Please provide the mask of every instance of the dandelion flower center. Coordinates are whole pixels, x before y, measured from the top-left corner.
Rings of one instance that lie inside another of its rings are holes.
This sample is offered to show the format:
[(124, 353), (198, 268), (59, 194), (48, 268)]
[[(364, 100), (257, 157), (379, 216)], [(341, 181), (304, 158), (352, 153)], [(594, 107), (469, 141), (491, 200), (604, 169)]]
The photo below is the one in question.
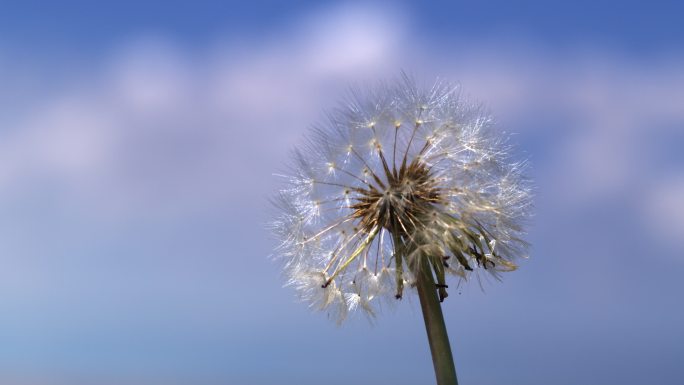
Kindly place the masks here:
[(359, 219), (365, 233), (370, 233), (373, 228), (378, 227), (384, 228), (391, 233), (399, 234), (406, 236), (424, 226), (424, 223), (430, 219), (430, 215), (433, 211), (433, 205), (443, 203), (437, 180), (431, 176), (427, 165), (415, 159), (410, 165), (397, 171), (396, 167), (386, 169), (384, 175), (387, 182), (379, 189), (372, 185), (368, 188), (359, 190), (359, 196), (356, 203), (351, 206), (353, 212), (351, 216)]

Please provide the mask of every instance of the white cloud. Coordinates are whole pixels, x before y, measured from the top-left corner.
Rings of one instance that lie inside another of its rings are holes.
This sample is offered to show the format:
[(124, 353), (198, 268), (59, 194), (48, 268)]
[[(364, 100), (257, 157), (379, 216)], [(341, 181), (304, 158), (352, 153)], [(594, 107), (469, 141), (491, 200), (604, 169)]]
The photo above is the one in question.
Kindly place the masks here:
[(134, 42), (117, 52), (111, 60), (111, 67), (105, 72), (109, 79), (103, 86), (108, 87), (103, 91), (112, 93), (112, 100), (108, 101), (121, 103), (122, 107), (146, 114), (154, 114), (167, 113), (187, 103), (193, 87), (193, 81), (197, 70), (192, 68), (192, 62), (189, 56), (168, 42), (161, 39), (150, 39)]
[[(644, 215), (646, 226), (658, 237), (656, 238), (680, 250), (684, 249), (684, 171), (680, 174), (667, 177), (657, 182), (655, 186), (650, 190), (648, 195), (643, 198), (645, 202), (642, 214)], [(678, 257), (682, 257), (681, 252)]]
[(254, 198), (254, 191), (270, 190), (269, 176), (285, 156), (286, 151), (319, 115), (321, 107), (332, 107), (349, 82), (396, 76), (402, 68), (421, 76), (421, 68), (463, 82), (466, 93), (491, 101), (492, 108), (511, 122), (544, 120), (550, 127), (536, 127), (557, 132), (559, 139), (548, 139), (549, 162), (534, 166), (542, 171), (541, 181), (560, 206), (570, 209), (625, 193), (656, 194), (647, 190), (657, 176), (647, 170), (659, 166), (643, 145), (667, 134), (662, 131), (684, 121), (684, 70), (671, 59), (636, 65), (623, 58), (592, 52), (562, 57), (549, 55), (543, 49), (521, 44), (501, 50), (494, 43), (462, 42), (455, 47), (438, 41), (424, 42), (411, 31), (402, 14), (379, 8), (347, 6), (317, 12), (264, 38), (197, 49), (192, 53), (161, 38), (133, 41), (112, 52), (107, 64), (90, 69), (89, 79), (48, 92), (54, 96), (26, 107), (24, 117), (1, 137), (0, 198), (30, 188), (46, 178), (66, 190), (73, 206), (86, 202), (90, 215), (106, 217), (112, 215), (128, 220), (139, 212), (164, 214), (230, 205), (231, 199)]
[(373, 69), (378, 70), (397, 59), (399, 45), (405, 37), (404, 22), (398, 14), (387, 9), (360, 8), (352, 6), (330, 9), (322, 13), (312, 15), (301, 30), (306, 40), (302, 42), (302, 53), (300, 65), (304, 64), (307, 76), (329, 76), (339, 74), (348, 76), (350, 71)]
[(127, 43), (112, 51), (105, 65), (89, 69), (89, 77), (47, 92), (55, 96), (25, 107), (28, 112), (1, 139), (0, 196), (17, 195), (48, 180), (66, 193), (67, 204), (86, 207), (93, 216), (114, 216), (126, 220), (135, 215), (199, 209), (228, 204), (231, 199), (253, 197), (255, 189), (269, 185), (268, 176), (273, 172), (274, 154), (283, 154), (291, 142), (318, 116), (321, 100), (333, 99), (355, 75), (381, 72), (393, 57), (402, 34), (402, 23), (397, 16), (371, 8), (345, 7), (312, 14), (301, 23), (288, 27), (266, 40), (254, 39), (244, 47), (220, 46), (193, 54), (162, 38), (145, 38)]

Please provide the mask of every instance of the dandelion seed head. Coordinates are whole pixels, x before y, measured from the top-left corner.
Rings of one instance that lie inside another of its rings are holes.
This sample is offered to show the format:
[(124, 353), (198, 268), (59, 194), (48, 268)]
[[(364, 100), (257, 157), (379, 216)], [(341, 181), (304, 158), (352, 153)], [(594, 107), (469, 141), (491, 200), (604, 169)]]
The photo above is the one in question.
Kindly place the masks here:
[(364, 93), (355, 91), (346, 105), (329, 114), (327, 122), (313, 130), (299, 149), (294, 151), (285, 185), (274, 200), (279, 213), (271, 225), (279, 243), (277, 253), (283, 264), (287, 281), (314, 308), (327, 311), (339, 322), (356, 309), (374, 317), (378, 302), (402, 297), (405, 290), (412, 290), (415, 274), (423, 259), (429, 259), (442, 300), (447, 296), (446, 276), (466, 281), (473, 274), (487, 274), (499, 280), (500, 273), (516, 270), (516, 259), (526, 256), (527, 243), (522, 239), (531, 204), (530, 185), (524, 174), (527, 162), (512, 162), (506, 136), (495, 130), (494, 120), (482, 106), (462, 100), (458, 87), (440, 81), (427, 88), (420, 88), (407, 76), (392, 85), (383, 85)]

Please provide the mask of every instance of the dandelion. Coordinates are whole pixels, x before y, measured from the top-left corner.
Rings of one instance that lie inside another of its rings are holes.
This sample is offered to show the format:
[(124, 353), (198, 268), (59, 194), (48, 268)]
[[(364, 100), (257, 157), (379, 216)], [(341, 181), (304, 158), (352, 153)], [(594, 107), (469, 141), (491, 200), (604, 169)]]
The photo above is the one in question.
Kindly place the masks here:
[(409, 291), (417, 291), (421, 303), (439, 384), (456, 383), (456, 377), (440, 304), (448, 295), (448, 276), (454, 276), (458, 281), (486, 275), (499, 279), (501, 273), (516, 270), (516, 259), (526, 256), (527, 243), (521, 239), (531, 203), (529, 184), (523, 174), (525, 162), (511, 162), (506, 137), (495, 131), (493, 118), (480, 106), (461, 100), (459, 87), (438, 80), (432, 87), (421, 89), (409, 77), (405, 76), (394, 84), (379, 86), (365, 93), (354, 92), (347, 104), (328, 115), (327, 123), (313, 129), (302, 148), (294, 151), (285, 186), (274, 199), (279, 213), (272, 226), (280, 242), (277, 253), (283, 261), (287, 280), (312, 307), (326, 311), (341, 323), (350, 313), (360, 311), (372, 317), (376, 315), (379, 303), (401, 299)]

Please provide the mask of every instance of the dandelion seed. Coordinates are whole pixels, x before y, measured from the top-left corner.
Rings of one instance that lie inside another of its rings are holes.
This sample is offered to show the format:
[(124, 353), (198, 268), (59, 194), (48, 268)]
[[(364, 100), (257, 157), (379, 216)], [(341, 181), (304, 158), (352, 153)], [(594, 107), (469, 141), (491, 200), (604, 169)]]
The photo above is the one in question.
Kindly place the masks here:
[(465, 281), (472, 275), (488, 274), (499, 280), (500, 273), (516, 270), (516, 259), (526, 256), (527, 243), (522, 240), (525, 222), (529, 215), (531, 200), (529, 184), (523, 174), (527, 163), (510, 161), (510, 147), (494, 127), (493, 119), (482, 107), (460, 99), (459, 88), (444, 82), (436, 82), (431, 88), (421, 89), (405, 76), (394, 85), (379, 87), (366, 95), (356, 92), (346, 106), (329, 114), (329, 121), (312, 132), (302, 149), (296, 152), (285, 185), (275, 200), (279, 213), (272, 226), (280, 242), (277, 254), (283, 259), (287, 280), (313, 307), (329, 311), (341, 323), (348, 314), (359, 311), (374, 317), (380, 299), (401, 299), (408, 290), (421, 292), (420, 279), (432, 282), (441, 302), (448, 296), (447, 275)]
[[(383, 95), (376, 100), (365, 98), (358, 93), (348, 106), (332, 113), (328, 124), (314, 131), (303, 150), (298, 152), (286, 186), (280, 193), (280, 215), (275, 224), (280, 241), (279, 254), (287, 260), (287, 274), (291, 282), (310, 302), (320, 297), (312, 280), (296, 278), (325, 273), (327, 283), (335, 282), (341, 293), (336, 299), (354, 308), (371, 309), (379, 295), (364, 293), (368, 306), (357, 306), (344, 299), (356, 293), (354, 286), (338, 279), (343, 272), (350, 282), (366, 272), (367, 265), (392, 269), (397, 279), (383, 282), (387, 287), (375, 291), (403, 296), (406, 286), (400, 287), (407, 272), (415, 272), (421, 258), (427, 258), (438, 274), (445, 272), (463, 279), (482, 271), (497, 276), (498, 272), (514, 270), (516, 258), (525, 256), (526, 244), (522, 239), (522, 225), (530, 208), (530, 191), (523, 174), (525, 163), (510, 162), (506, 142), (493, 129), (493, 119), (479, 106), (461, 100), (458, 88), (440, 81), (428, 90), (421, 90), (407, 77), (398, 84), (377, 90), (369, 95)], [(403, 256), (397, 256), (398, 249), (412, 250)], [(403, 128), (403, 121), (415, 122), (410, 128)], [(365, 263), (353, 264), (355, 258), (362, 258)], [(394, 256), (388, 261), (384, 255)], [(340, 237), (340, 233), (353, 235)]]

